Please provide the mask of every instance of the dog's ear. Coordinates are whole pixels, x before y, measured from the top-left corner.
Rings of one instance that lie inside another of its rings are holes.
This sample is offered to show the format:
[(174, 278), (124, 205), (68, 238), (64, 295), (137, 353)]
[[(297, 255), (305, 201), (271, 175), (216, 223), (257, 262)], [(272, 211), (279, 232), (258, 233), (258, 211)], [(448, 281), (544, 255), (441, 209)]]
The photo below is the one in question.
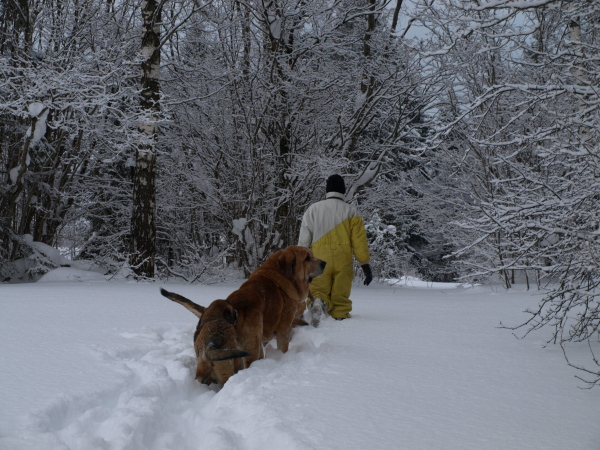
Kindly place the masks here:
[(223, 313), (224, 319), (228, 322), (233, 325), (235, 325), (237, 321), (237, 310), (232, 307), (224, 309)]
[(286, 278), (291, 278), (294, 272), (296, 264), (296, 254), (291, 251), (281, 251), (281, 255), (279, 257), (279, 264), (281, 271)]

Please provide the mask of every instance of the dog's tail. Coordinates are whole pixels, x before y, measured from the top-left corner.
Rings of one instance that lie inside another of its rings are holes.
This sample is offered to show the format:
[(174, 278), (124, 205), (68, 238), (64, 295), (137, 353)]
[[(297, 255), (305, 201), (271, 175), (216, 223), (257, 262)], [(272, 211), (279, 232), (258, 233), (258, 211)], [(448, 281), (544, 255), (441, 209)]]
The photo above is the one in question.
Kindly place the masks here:
[(236, 349), (221, 349), (216, 347), (215, 343), (211, 341), (206, 345), (205, 350), (205, 354), (207, 359), (211, 361), (220, 361), (244, 357), (251, 355), (248, 352)]
[(161, 287), (160, 291), (163, 296), (173, 301), (181, 304), (199, 318), (201, 318), (206, 308), (202, 306), (197, 304), (190, 300), (178, 294), (167, 291)]

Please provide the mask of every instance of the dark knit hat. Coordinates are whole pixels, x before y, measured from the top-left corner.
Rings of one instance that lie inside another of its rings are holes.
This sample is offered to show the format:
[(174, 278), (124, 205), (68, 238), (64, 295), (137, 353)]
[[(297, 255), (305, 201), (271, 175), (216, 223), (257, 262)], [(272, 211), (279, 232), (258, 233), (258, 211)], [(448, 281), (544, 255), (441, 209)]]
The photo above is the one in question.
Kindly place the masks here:
[(326, 185), (326, 193), (333, 192), (337, 192), (345, 195), (346, 190), (344, 180), (340, 175), (336, 174), (330, 176), (327, 180)]

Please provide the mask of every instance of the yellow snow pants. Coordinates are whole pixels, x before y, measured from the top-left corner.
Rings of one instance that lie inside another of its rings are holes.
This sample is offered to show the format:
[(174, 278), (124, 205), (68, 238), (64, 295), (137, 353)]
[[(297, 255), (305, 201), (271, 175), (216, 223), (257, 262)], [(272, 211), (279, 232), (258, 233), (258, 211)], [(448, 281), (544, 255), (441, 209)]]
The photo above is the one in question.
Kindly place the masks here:
[(312, 280), (310, 287), (310, 291), (313, 298), (321, 298), (326, 304), (329, 314), (334, 318), (341, 319), (350, 317), (350, 312), (352, 309), (352, 302), (349, 297), (351, 292), (353, 277), (353, 268), (352, 251), (346, 246), (334, 245), (330, 246), (325, 243), (317, 243), (312, 245), (312, 249), (314, 256), (327, 262), (326, 263), (324, 273)]

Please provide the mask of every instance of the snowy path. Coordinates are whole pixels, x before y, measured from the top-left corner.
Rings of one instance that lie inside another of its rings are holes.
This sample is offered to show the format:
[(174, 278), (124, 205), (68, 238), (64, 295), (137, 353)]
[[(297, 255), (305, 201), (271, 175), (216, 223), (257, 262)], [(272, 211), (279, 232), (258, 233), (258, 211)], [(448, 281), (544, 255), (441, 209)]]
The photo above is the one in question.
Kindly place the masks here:
[[(597, 419), (600, 408), (600, 390), (581, 390), (557, 348), (542, 348), (543, 335), (519, 340), (497, 326), (501, 320), (514, 323), (523, 318), (521, 311), (535, 300), (530, 293), (469, 289), (416, 289), (384, 286), (354, 287), (354, 319), (341, 322), (326, 319), (320, 328), (298, 328), (287, 355), (268, 347), (267, 358), (234, 376), (219, 393), (193, 380), (195, 360), (191, 341), (196, 319), (183, 308), (159, 296), (157, 284), (109, 283), (39, 283), (30, 285), (0, 285), (1, 364), (0, 387), (0, 450), (60, 449), (253, 449), (498, 449), (599, 449), (600, 441)], [(223, 298), (236, 287), (232, 284), (219, 286), (169, 285), (169, 289), (206, 304), (213, 298)]]

